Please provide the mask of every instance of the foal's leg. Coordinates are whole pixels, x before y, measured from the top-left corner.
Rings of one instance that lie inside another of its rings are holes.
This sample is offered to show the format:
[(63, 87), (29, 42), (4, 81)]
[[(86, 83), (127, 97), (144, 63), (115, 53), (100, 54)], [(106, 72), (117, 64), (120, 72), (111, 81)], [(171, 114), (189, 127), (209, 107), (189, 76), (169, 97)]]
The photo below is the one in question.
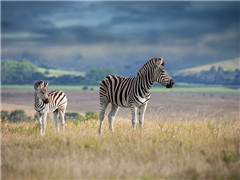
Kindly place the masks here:
[(63, 134), (64, 134), (65, 128), (65, 123), (64, 114), (66, 114), (62, 111), (59, 111), (59, 117), (61, 121), (62, 133)]
[(57, 131), (59, 134), (59, 123), (58, 114), (58, 110), (54, 111), (53, 114), (54, 118)]
[(42, 123), (43, 135), (45, 135), (46, 124), (47, 114), (48, 113), (44, 113), (42, 117)]
[(39, 132), (41, 136), (43, 135), (42, 128), (42, 123), (43, 125), (42, 120), (42, 116), (39, 112), (35, 113), (37, 114), (37, 116), (39, 124)]

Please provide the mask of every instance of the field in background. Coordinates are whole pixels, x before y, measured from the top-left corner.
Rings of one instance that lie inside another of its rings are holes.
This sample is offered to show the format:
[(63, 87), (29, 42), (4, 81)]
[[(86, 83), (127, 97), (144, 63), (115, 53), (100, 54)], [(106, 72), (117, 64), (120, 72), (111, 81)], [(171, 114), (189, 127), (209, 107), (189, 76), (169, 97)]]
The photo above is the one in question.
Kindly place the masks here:
[(172, 74), (175, 75), (185, 75), (194, 74), (198, 74), (202, 71), (206, 71), (211, 69), (213, 67), (216, 69), (218, 69), (220, 66), (223, 70), (228, 71), (236, 71), (234, 70), (239, 69), (239, 58), (235, 58), (233, 59), (227, 60), (219, 62), (206, 65), (194, 67), (195, 68), (190, 68), (181, 70), (174, 73)]
[[(1, 123), (2, 143), (2, 179), (9, 179), (125, 179), (240, 179), (240, 121), (239, 102), (240, 98), (238, 90), (220, 92), (217, 86), (210, 94), (199, 86), (186, 88), (184, 84), (175, 88), (185, 88), (178, 92), (163, 87), (164, 91), (152, 92), (152, 97), (147, 108), (144, 128), (133, 131), (131, 127), (131, 114), (130, 109), (121, 108), (114, 122), (115, 132), (109, 132), (107, 117), (103, 124), (103, 135), (98, 135), (97, 130), (99, 125), (99, 121), (89, 121), (80, 123), (76, 125), (71, 122), (66, 122), (66, 132), (64, 136), (56, 134), (55, 125), (50, 115), (48, 119), (46, 137), (39, 137), (37, 123)], [(10, 111), (17, 109), (22, 109), (30, 116), (34, 117), (33, 102), (33, 86), (9, 89), (5, 86), (2, 90), (2, 109)], [(92, 110), (99, 111), (98, 91), (92, 90), (84, 91), (80, 89), (70, 89), (67, 85), (65, 91), (69, 101), (67, 111), (84, 113)], [(192, 89), (196, 89), (197, 93), (190, 93)], [(110, 111), (108, 106), (106, 114)]]
[[(168, 92), (187, 93), (203, 93), (222, 94), (232, 94), (238, 95), (240, 94), (240, 90), (239, 86), (228, 86), (216, 85), (196, 84), (181, 83), (177, 83), (174, 88), (170, 89), (168, 89), (160, 85), (154, 85), (154, 86), (151, 90), (151, 92)], [(51, 89), (73, 90), (84, 90), (82, 89), (86, 86), (69, 86), (53, 85), (53, 87), (50, 83), (49, 87), (49, 91)], [(33, 86), (31, 85), (2, 85), (2, 89), (33, 89)], [(90, 89), (94, 90), (99, 90), (99, 86), (87, 86), (89, 91)]]

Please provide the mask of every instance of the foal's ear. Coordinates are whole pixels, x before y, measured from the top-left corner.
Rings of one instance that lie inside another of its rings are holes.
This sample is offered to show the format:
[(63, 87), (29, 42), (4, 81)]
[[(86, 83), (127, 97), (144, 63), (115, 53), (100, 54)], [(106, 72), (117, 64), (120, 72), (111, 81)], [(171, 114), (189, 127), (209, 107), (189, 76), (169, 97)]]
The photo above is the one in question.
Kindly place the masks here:
[(35, 81), (34, 88), (36, 91), (39, 87), (42, 88), (44, 87), (44, 81), (42, 80), (40, 80), (36, 82)]
[(160, 66), (164, 66), (164, 63), (163, 58), (156, 58), (155, 61), (156, 65), (158, 66), (162, 65)]
[(48, 87), (48, 83), (46, 82), (44, 82), (44, 87), (47, 88)]

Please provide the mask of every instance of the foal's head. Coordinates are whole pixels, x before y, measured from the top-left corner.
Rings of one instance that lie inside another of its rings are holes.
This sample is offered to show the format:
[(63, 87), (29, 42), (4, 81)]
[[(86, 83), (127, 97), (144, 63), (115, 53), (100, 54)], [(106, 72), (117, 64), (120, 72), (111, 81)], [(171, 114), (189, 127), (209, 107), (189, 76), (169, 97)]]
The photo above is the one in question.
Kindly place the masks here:
[(47, 90), (48, 83), (42, 80), (38, 81), (34, 84), (34, 86), (35, 92), (38, 98), (42, 100), (45, 104), (49, 103), (48, 95)]

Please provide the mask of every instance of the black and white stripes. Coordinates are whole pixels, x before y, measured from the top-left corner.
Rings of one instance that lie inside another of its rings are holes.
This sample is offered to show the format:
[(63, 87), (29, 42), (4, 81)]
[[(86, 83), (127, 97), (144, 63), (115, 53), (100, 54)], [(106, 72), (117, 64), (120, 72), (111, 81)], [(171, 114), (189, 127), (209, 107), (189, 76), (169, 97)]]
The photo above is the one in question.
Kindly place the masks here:
[(54, 90), (49, 93), (48, 94), (46, 90), (48, 85), (49, 84), (44, 81), (40, 80), (42, 81), (37, 81), (34, 85), (35, 92), (34, 93), (34, 101), (35, 99), (34, 105), (34, 109), (36, 110), (39, 123), (40, 134), (43, 135), (45, 134), (46, 123), (47, 113), (49, 112), (53, 112), (54, 118), (56, 125), (58, 133), (59, 131), (59, 120), (61, 120), (62, 128), (63, 133), (65, 124), (64, 115), (66, 110), (67, 104), (67, 98), (64, 92), (59, 90)]
[(101, 133), (102, 122), (104, 118), (105, 110), (109, 103), (111, 102), (112, 108), (108, 116), (109, 120), (109, 126), (110, 130), (113, 130), (113, 124), (114, 118), (117, 113), (119, 107), (130, 107), (132, 112), (132, 125), (135, 130), (137, 112), (138, 110), (139, 119), (139, 123), (142, 128), (144, 120), (144, 114), (149, 100), (151, 96), (150, 90), (154, 83), (155, 82), (162, 84), (168, 88), (172, 88), (174, 84), (172, 77), (168, 74), (164, 67), (164, 62), (162, 58), (153, 58), (145, 63), (142, 68), (138, 72), (136, 77), (126, 78), (122, 76), (116, 75), (110, 75), (105, 78), (102, 82), (100, 86), (100, 93), (99, 91), (100, 99), (100, 107), (101, 105), (100, 114), (100, 122), (99, 133)]

